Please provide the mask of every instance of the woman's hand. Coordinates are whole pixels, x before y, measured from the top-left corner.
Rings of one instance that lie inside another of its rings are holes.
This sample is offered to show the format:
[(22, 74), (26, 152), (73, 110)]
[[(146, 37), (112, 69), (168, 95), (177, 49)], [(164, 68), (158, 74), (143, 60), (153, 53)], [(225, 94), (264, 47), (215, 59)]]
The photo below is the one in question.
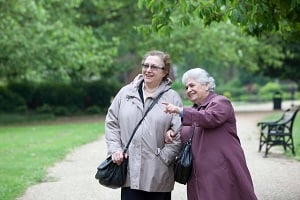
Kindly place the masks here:
[(171, 129), (170, 129), (166, 132), (165, 137), (165, 143), (170, 144), (173, 142), (173, 138), (175, 137), (175, 134), (173, 130)]
[(123, 153), (122, 151), (118, 151), (112, 154), (112, 161), (118, 165), (120, 165), (123, 161), (125, 156), (126, 160), (128, 156), (128, 155)]
[(179, 107), (169, 103), (165, 102), (161, 103), (165, 106), (165, 110), (163, 111), (166, 113), (171, 113), (169, 114), (174, 113), (175, 113), (179, 114), (182, 110), (183, 109)]

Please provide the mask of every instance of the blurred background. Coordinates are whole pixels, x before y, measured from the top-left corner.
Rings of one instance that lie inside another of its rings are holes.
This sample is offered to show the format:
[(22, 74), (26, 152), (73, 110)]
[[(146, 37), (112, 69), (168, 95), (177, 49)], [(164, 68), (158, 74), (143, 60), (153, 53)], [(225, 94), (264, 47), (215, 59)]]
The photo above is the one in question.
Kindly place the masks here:
[[(269, 109), (268, 105), (273, 104), (274, 114), (271, 119), (279, 117), (286, 104), (299, 104), (300, 96), (299, 90), (300, 80), (299, 66), (300, 62), (300, 0), (253, 0), (249, 1), (231, 0), (209, 0), (203, 1), (189, 0), (26, 0), (0, 0), (0, 185), (0, 200), (14, 200), (23, 194), (29, 186), (39, 183), (57, 183), (57, 177), (46, 177), (47, 169), (66, 157), (68, 153), (79, 146), (95, 141), (104, 133), (104, 117), (112, 99), (121, 87), (130, 82), (141, 70), (140, 64), (142, 57), (147, 51), (156, 49), (169, 53), (172, 57), (174, 81), (173, 88), (181, 94), (184, 104), (188, 105), (181, 79), (182, 73), (191, 68), (200, 67), (205, 69), (215, 78), (217, 92), (226, 96), (236, 105), (246, 105), (247, 109), (258, 111)], [(87, 181), (93, 181), (94, 171), (99, 158), (95, 149), (89, 149), (83, 158), (92, 158), (96, 163), (89, 166), (85, 163), (83, 169), (93, 167)], [(282, 181), (269, 181), (273, 187), (278, 182), (278, 190), (265, 189), (266, 184), (262, 184), (261, 191), (269, 191), (272, 195), (280, 192)], [(247, 141), (254, 141), (258, 148), (258, 134), (246, 128)], [(300, 160), (300, 134), (295, 134), (296, 160)], [(259, 177), (267, 177), (259, 164), (257, 159), (253, 156)], [(87, 194), (85, 189), (78, 190), (78, 182), (74, 181), (75, 189), (71, 187), (69, 193), (80, 192)], [(300, 118), (295, 121), (295, 132), (300, 132)], [(97, 145), (97, 151), (104, 151), (105, 145)], [(94, 153), (95, 159), (86, 154)], [(290, 166), (280, 160), (284, 167)], [(85, 170), (79, 174), (87, 176)], [(292, 156), (289, 151), (284, 155)], [(271, 161), (271, 166), (277, 168)], [(61, 192), (69, 194), (60, 188)], [(249, 123), (253, 123), (250, 116)], [(289, 178), (289, 173), (284, 173)]]
[(143, 53), (155, 49), (165, 51), (171, 55), (175, 78), (173, 87), (185, 98), (181, 77), (182, 73), (190, 68), (201, 67), (207, 70), (216, 80), (216, 91), (236, 102), (262, 102), (274, 100), (276, 94), (282, 101), (299, 99), (300, 72), (298, 72), (300, 60), (299, 24), (300, 2), (295, 0), (267, 2), (255, 0), (251, 3), (236, 1), (174, 1), (128, 0), (124, 1), (114, 0), (109, 1), (89, 0), (11, 0), (0, 2), (0, 111), (2, 118), (7, 119), (15, 113), (29, 116), (39, 114), (39, 116), (63, 116), (105, 113), (113, 97), (121, 86), (131, 81), (134, 76), (141, 71), (140, 64)]

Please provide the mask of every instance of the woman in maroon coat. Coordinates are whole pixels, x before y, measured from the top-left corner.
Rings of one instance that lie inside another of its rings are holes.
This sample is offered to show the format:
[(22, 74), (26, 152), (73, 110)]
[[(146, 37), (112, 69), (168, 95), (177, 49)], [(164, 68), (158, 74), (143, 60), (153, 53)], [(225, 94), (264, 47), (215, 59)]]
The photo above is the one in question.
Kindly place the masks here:
[[(193, 128), (195, 130), (192, 143), (193, 165), (191, 176), (187, 184), (187, 195), (189, 200), (256, 200), (257, 198), (255, 194), (252, 181), (246, 162), (243, 150), (241, 146), (239, 138), (237, 134), (235, 114), (230, 101), (225, 96), (217, 95), (214, 91), (215, 85), (214, 80), (206, 71), (200, 68), (196, 68), (188, 71), (182, 76), (182, 81), (185, 86), (188, 99), (195, 104), (190, 108), (181, 108), (169, 103), (165, 103), (165, 113), (177, 113), (181, 115), (182, 119), (182, 131), (181, 136), (182, 142), (186, 142), (191, 136)], [(171, 134), (165, 140), (171, 140)]]

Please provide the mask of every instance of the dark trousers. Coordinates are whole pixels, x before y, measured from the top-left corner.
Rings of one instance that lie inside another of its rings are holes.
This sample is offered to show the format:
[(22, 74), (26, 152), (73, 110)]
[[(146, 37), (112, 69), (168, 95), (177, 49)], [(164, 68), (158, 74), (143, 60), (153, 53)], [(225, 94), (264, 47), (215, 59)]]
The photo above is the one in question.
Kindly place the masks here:
[(123, 187), (121, 190), (121, 200), (171, 200), (171, 192), (149, 192), (138, 190), (131, 189), (128, 187)]

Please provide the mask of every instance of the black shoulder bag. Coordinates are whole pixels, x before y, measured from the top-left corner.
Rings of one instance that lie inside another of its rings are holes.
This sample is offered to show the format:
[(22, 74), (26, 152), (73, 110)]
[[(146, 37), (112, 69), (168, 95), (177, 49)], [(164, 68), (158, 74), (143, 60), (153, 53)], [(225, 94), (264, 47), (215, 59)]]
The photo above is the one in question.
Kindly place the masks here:
[(189, 179), (192, 169), (192, 160), (193, 162), (191, 147), (192, 143), (192, 139), (195, 131), (195, 127), (193, 127), (193, 131), (192, 135), (186, 143), (184, 144), (182, 149), (178, 157), (176, 157), (174, 165), (174, 177), (175, 181), (182, 184), (186, 184)]
[[(119, 165), (118, 165), (112, 161), (112, 157), (111, 155), (102, 162), (100, 164), (97, 168), (97, 171), (95, 177), (99, 182), (101, 185), (112, 188), (116, 188), (120, 187), (125, 184), (127, 176), (127, 172), (128, 158), (126, 160), (124, 156), (124, 158), (123, 162)], [(123, 155), (127, 152), (129, 145), (133, 138), (133, 137), (137, 130), (140, 125), (148, 113), (158, 101), (161, 96), (162, 96), (164, 92), (162, 92), (152, 103), (147, 110), (142, 118), (138, 123), (135, 128), (128, 142), (123, 151)]]

